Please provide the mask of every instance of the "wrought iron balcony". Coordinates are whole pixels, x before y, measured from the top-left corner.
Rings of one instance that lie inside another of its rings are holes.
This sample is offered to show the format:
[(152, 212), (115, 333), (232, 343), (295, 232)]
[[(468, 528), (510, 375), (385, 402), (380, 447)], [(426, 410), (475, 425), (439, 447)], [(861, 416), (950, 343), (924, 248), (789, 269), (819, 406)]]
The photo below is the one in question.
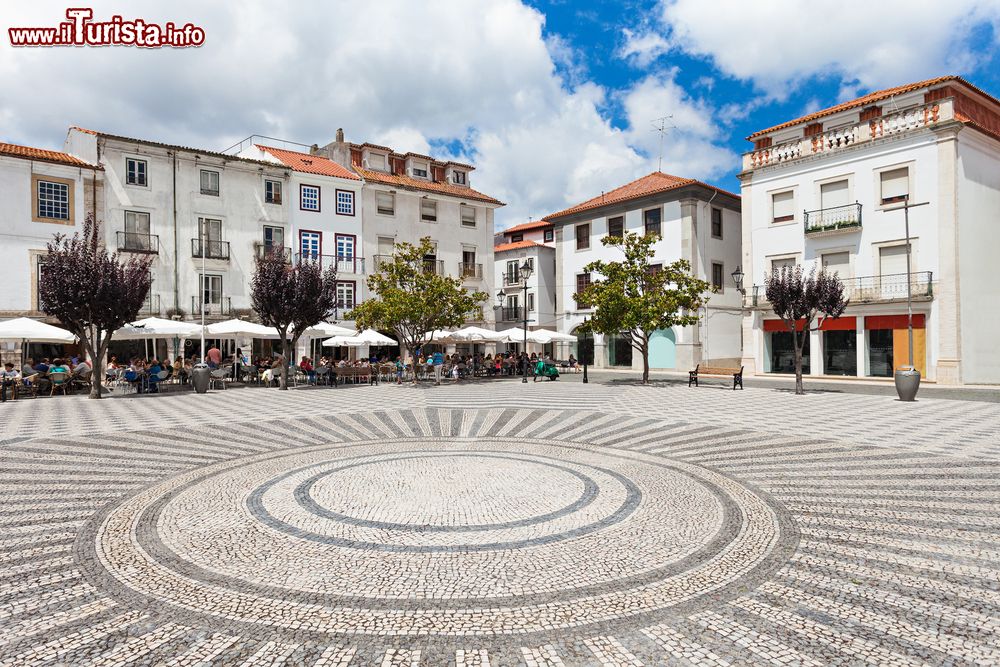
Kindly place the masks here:
[(503, 287), (523, 287), (524, 280), (520, 272), (508, 272), (503, 274)]
[(459, 265), (459, 273), (462, 278), (474, 280), (482, 279), (483, 275), (483, 265), (479, 263), (471, 263), (461, 262)]
[(354, 256), (320, 255), (305, 253), (297, 253), (295, 257), (296, 262), (318, 262), (323, 270), (327, 269), (335, 266), (337, 275), (364, 274), (365, 270), (365, 263), (364, 258)]
[(500, 322), (523, 322), (525, 315), (524, 308), (519, 306), (505, 306), (497, 309), (497, 314)]
[(159, 240), (157, 235), (120, 231), (116, 231), (118, 251), (155, 254), (159, 253)]
[[(196, 238), (192, 238), (192, 256), (196, 258), (204, 257), (210, 259), (230, 260), (230, 246), (229, 242), (211, 239), (205, 240), (203, 245), (202, 239)], [(204, 255), (202, 254), (204, 244)]]
[(286, 247), (273, 245), (267, 245), (259, 242), (255, 244), (255, 253), (256, 257), (261, 258), (271, 255), (282, 253), (286, 259), (287, 262), (291, 263), (292, 259), (292, 250), (290, 247)]
[(140, 310), (140, 315), (147, 317), (160, 315), (160, 295), (149, 293)]
[(846, 232), (860, 231), (862, 223), (862, 204), (857, 202), (852, 204), (809, 211), (804, 212), (804, 223), (805, 233), (809, 235), (823, 235)]
[[(207, 302), (204, 305), (206, 317), (216, 317), (229, 316), (232, 314), (231, 301), (231, 297), (220, 297), (218, 301), (213, 303)], [(191, 315), (195, 317), (200, 316), (202, 304), (198, 296), (192, 296), (191, 305)]]
[[(853, 305), (869, 303), (901, 301), (905, 301), (907, 294), (907, 284), (910, 284), (911, 296), (914, 300), (928, 301), (933, 298), (933, 272), (929, 271), (848, 278), (840, 279), (845, 287), (844, 293)], [(769, 305), (763, 285), (755, 285), (747, 298), (749, 307), (765, 307)]]
[(373, 259), (373, 270), (376, 272), (380, 271), (383, 265), (391, 263), (393, 260), (393, 255), (374, 255), (372, 259)]
[(424, 272), (439, 275), (445, 275), (443, 260), (435, 260), (425, 259), (423, 262)]

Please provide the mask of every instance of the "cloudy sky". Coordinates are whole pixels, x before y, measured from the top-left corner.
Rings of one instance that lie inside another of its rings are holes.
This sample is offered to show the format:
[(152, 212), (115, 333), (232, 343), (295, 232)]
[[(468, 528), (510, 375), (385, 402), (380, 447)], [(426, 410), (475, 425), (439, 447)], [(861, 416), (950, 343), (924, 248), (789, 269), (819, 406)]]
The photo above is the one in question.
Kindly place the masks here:
[(363, 2), (99, 2), (93, 4), (96, 20), (116, 14), (156, 22), (194, 23), (206, 29), (206, 45), (196, 49), (78, 48), (13, 49), (5, 36), (9, 26), (56, 25), (68, 5), (39, 0), (4, 7), (0, 45), (0, 141), (60, 149), (68, 126), (75, 124), (113, 133), (218, 150), (256, 133), (308, 144), (329, 142), (339, 126), (349, 138), (476, 163), (472, 185), (509, 203), (497, 216), (500, 227), (539, 217), (655, 170), (661, 146), (654, 120), (667, 116), (662, 170), (738, 190), (739, 154), (748, 148), (744, 137), (754, 131), (871, 90), (945, 74), (960, 74), (1000, 97), (1000, 0), (901, 0), (818, 2), (806, 0), (632, 0), (588, 3), (569, 0), (382, 0)]

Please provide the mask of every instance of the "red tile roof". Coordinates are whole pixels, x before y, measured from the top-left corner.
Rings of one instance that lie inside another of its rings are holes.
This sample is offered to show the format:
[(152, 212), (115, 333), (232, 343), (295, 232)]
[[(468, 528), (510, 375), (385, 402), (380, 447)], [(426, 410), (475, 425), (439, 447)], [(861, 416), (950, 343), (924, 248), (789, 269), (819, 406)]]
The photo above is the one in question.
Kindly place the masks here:
[(257, 147), (275, 158), (285, 165), (299, 172), (357, 180), (361, 179), (345, 167), (325, 157), (261, 145), (257, 145)]
[(355, 171), (363, 177), (366, 181), (421, 191), (436, 193), (469, 200), (473, 200), (496, 205), (503, 206), (503, 202), (470, 188), (442, 182), (427, 181), (419, 179), (415, 179), (405, 175), (397, 175), (375, 170), (365, 169), (358, 164), (354, 164)]
[(502, 231), (503, 234), (507, 234), (552, 227), (554, 224), (544, 219), (532, 221), (513, 226)]
[(960, 77), (953, 75), (948, 75), (876, 91), (863, 96), (762, 130), (756, 131), (746, 138), (751, 141), (762, 135), (797, 125), (811, 122), (824, 117), (855, 108), (862, 108), (897, 95), (905, 94), (924, 88), (936, 86), (943, 83), (953, 82), (962, 85), (979, 94), (995, 100), (992, 96)]
[(7, 143), (0, 143), (0, 154), (27, 159), (63, 164), (80, 167), (85, 167), (95, 169), (102, 168), (67, 153)]
[(541, 247), (551, 248), (551, 246), (531, 240), (522, 241), (502, 244), (494, 246), (494, 252), (496, 253), (538, 246)]
[(545, 220), (551, 221), (556, 218), (627, 201), (676, 189), (689, 185), (699, 185), (739, 199), (739, 195), (729, 192), (694, 179), (682, 178), (659, 172), (653, 172), (648, 175), (631, 182), (564, 210), (545, 216)]

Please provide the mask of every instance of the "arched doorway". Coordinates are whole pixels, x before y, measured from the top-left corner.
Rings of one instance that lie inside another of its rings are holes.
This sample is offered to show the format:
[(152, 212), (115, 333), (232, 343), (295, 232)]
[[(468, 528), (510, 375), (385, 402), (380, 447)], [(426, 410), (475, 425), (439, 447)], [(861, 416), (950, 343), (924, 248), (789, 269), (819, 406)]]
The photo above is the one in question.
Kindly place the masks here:
[(577, 341), (572, 346), (573, 353), (579, 363), (583, 364), (594, 365), (594, 339), (592, 333), (581, 333), (577, 327), (572, 333), (577, 336)]
[(649, 346), (649, 365), (652, 368), (663, 369), (672, 369), (676, 367), (676, 344), (675, 335), (672, 329), (661, 329), (655, 331), (650, 335)]

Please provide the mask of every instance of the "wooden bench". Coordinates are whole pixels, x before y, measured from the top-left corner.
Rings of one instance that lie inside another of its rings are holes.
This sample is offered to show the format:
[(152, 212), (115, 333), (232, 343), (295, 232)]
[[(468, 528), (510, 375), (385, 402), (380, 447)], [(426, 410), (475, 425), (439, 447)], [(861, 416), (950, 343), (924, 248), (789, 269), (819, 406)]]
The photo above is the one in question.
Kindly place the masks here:
[(707, 366), (703, 368), (699, 363), (694, 370), (689, 371), (689, 385), (699, 386), (699, 376), (703, 376), (726, 377), (731, 376), (733, 379), (733, 391), (737, 388), (743, 390), (743, 373), (744, 367), (735, 368), (719, 367), (713, 367)]

